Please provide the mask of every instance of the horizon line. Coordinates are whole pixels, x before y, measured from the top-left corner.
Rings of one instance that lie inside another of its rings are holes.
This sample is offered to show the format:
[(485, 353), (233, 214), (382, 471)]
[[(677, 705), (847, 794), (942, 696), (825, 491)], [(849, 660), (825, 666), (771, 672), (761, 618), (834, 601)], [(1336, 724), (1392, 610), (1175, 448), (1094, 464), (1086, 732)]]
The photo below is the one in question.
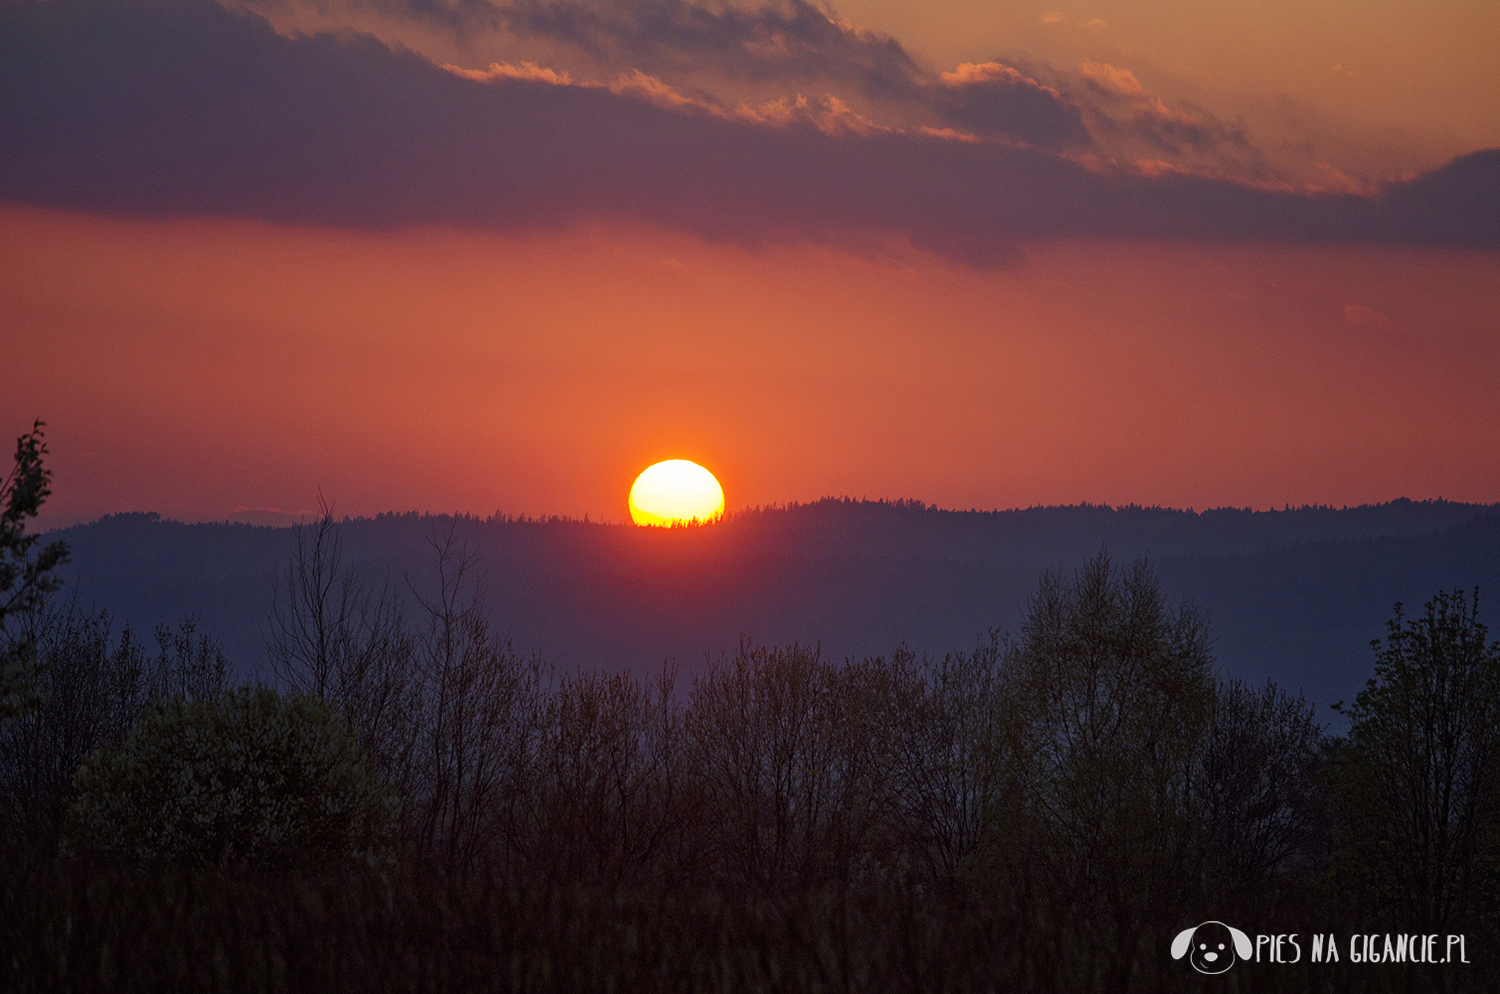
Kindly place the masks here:
[[(1082, 511), (1167, 513), (1200, 516), (1219, 513), (1264, 515), (1320, 511), (1337, 513), (1402, 505), (1448, 505), (1500, 511), (1500, 502), (1457, 501), (1442, 497), (1415, 499), (1403, 496), (1381, 502), (1344, 505), (1302, 503), (1262, 509), (1224, 505), (1198, 510), (1192, 506), (1180, 508), (1157, 504), (1091, 502), (1086, 500), (1068, 504), (1036, 504), (1006, 508), (946, 508), (913, 498), (876, 498), (827, 495), (810, 501), (792, 501), (727, 509), (715, 521), (679, 524), (658, 531), (698, 530), (726, 526), (742, 519), (775, 514), (784, 514), (833, 505), (882, 509), (888, 512), (996, 517), (1032, 513), (1074, 510)], [(590, 516), (509, 514), (498, 509), (487, 516), (467, 511), (438, 511), (411, 509), (379, 511), (372, 515), (343, 515), (335, 518), (341, 523), (376, 522), (386, 519), (449, 520), (488, 525), (545, 525), (594, 526), (637, 529), (642, 528), (627, 519), (609, 520)], [(104, 523), (112, 519), (143, 518), (155, 523), (189, 525), (232, 525), (250, 528), (287, 529), (319, 520), (320, 514), (306, 509), (288, 513), (275, 508), (248, 507), (231, 510), (229, 515), (255, 513), (288, 517), (285, 523), (252, 522), (227, 517), (204, 517), (191, 520), (168, 516), (161, 512), (137, 510), (110, 512), (96, 517), (43, 528), (36, 534), (47, 534)]]

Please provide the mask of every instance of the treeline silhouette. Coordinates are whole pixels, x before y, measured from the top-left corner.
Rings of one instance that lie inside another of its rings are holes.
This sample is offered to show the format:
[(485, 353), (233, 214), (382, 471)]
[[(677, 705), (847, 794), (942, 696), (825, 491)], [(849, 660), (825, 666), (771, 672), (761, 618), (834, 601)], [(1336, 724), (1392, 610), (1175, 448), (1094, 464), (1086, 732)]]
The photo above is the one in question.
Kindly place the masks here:
[[(1376, 677), (1346, 709), (1350, 735), (1329, 736), (1302, 695), (1218, 677), (1208, 619), (1190, 604), (1170, 604), (1146, 560), (1118, 564), (1100, 550), (1074, 569), (1045, 572), (1027, 600), (1020, 625), (938, 658), (902, 648), (871, 658), (830, 659), (814, 645), (742, 643), (681, 682), (670, 664), (654, 675), (560, 671), (515, 650), (484, 608), (476, 558), (453, 527), (429, 533), (429, 577), (400, 583), (348, 562), (339, 523), (330, 515), (298, 530), (267, 610), (266, 649), (279, 692), (233, 691), (222, 648), (188, 621), (151, 639), (66, 608), (29, 615), (24, 636), (39, 648), (38, 705), (0, 725), (0, 807), (6, 842), (0, 968), (8, 989), (462, 990), (1033, 991), (1201, 990), (1199, 974), (1166, 952), (1181, 929), (1215, 919), (1257, 934), (1302, 934), (1300, 963), (1243, 962), (1220, 981), (1235, 990), (1492, 990), (1500, 891), (1500, 655), (1464, 592), (1440, 593), (1412, 618), (1397, 610), (1375, 652)], [(336, 719), (317, 739), (338, 762), (265, 786), (241, 751), (155, 776), (142, 721), (194, 743), (227, 708), (283, 738), (294, 710), (312, 705)], [(386, 790), (400, 802), (388, 851), (322, 838), (316, 862), (289, 859), (286, 830), (264, 846), (271, 814), (294, 800), (314, 823), (328, 783), (361, 782), (337, 736), (348, 736), (374, 777), (334, 820), (381, 809)], [(1362, 932), (1466, 934), (1469, 964), (1311, 964), (1307, 937)], [(178, 822), (199, 827), (178, 851), (160, 842)], [(159, 817), (85, 820), (110, 804)]]
[[(604, 668), (651, 676), (668, 657), (678, 661), (685, 687), (707, 654), (733, 646), (742, 632), (770, 645), (819, 644), (834, 658), (885, 655), (903, 641), (921, 654), (941, 655), (994, 626), (1015, 627), (1042, 571), (1081, 562), (1105, 546), (1123, 562), (1147, 554), (1170, 601), (1189, 597), (1212, 618), (1217, 660), (1225, 673), (1259, 684), (1268, 678), (1306, 694), (1328, 721), (1327, 704), (1352, 698), (1370, 673), (1368, 642), (1397, 600), (1416, 605), (1441, 588), (1500, 590), (1500, 506), (1408, 501), (1345, 509), (1306, 507), (1274, 512), (1083, 506), (992, 512), (944, 511), (911, 502), (826, 500), (804, 505), (739, 511), (715, 528), (652, 533), (628, 526), (569, 521), (392, 514), (340, 523), (348, 562), (373, 575), (429, 577), (427, 536), (450, 527), (484, 560), (487, 616), (524, 652), (537, 651), (561, 669)], [(294, 542), (290, 529), (172, 522), (145, 515), (120, 515), (56, 532), (72, 549), (73, 562), (63, 574), (81, 606), (111, 609), (119, 618), (172, 619), (190, 612), (220, 638), (237, 678), (251, 677), (264, 662), (264, 612)]]

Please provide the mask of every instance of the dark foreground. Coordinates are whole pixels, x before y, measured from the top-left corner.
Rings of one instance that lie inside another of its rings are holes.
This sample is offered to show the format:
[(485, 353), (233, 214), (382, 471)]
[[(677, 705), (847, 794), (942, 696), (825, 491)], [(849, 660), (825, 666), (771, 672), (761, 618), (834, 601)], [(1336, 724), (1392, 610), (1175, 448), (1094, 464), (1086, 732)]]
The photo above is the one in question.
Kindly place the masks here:
[(967, 889), (936, 893), (912, 886), (856, 886), (771, 895), (660, 892), (478, 880), (458, 884), (407, 875), (222, 875), (208, 870), (144, 874), (77, 865), (7, 876), (0, 932), (0, 985), (8, 990), (435, 991), (788, 991), (1287, 991), (1479, 991), (1495, 989), (1494, 936), (1467, 936), (1468, 964), (1310, 964), (1309, 933), (1336, 931), (1346, 954), (1352, 924), (1333, 907), (1299, 900), (1260, 908), (1256, 918), (1285, 933), (1300, 933), (1301, 964), (1238, 963), (1222, 976), (1201, 976), (1167, 952), (1176, 925), (1145, 925), (1141, 952), (1124, 975), (1096, 931), (1083, 925), (1089, 910), (1039, 899), (1002, 899)]
[[(467, 590), (471, 557), (439, 543), (435, 595), (404, 601), (339, 571), (332, 522), (302, 542), (269, 617), (269, 658), (281, 686), (230, 686), (224, 653), (190, 626), (156, 632), (156, 652), (106, 618), (40, 612), (20, 632), (35, 663), (15, 713), (0, 721), (0, 990), (511, 991), (1488, 991), (1500, 981), (1500, 654), (1465, 591), (1441, 592), (1409, 616), (1398, 606), (1373, 654), (1375, 679), (1343, 710), (1349, 733), (1330, 736), (1303, 696), (1218, 677), (1207, 619), (1190, 605), (1169, 605), (1145, 561), (1120, 567), (1102, 553), (1071, 571), (1044, 574), (1017, 630), (936, 659), (907, 651), (834, 663), (808, 647), (743, 644), (677, 690), (670, 667), (654, 680), (596, 673), (569, 677), (514, 652)], [(1438, 959), (1460, 950), (1469, 962), (1383, 962), (1387, 933), (1394, 952), (1429, 934)], [(1315, 962), (1315, 949), (1332, 940), (1340, 960)]]

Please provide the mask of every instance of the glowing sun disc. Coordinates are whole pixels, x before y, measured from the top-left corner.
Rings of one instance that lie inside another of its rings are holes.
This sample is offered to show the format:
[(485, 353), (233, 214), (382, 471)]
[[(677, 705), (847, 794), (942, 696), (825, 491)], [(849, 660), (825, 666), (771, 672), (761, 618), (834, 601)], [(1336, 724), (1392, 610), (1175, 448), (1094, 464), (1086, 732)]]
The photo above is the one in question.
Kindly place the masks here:
[(640, 474), (631, 489), (629, 499), (629, 511), (635, 524), (643, 526), (669, 526), (673, 524), (710, 521), (722, 516), (725, 506), (722, 488), (711, 472), (696, 463), (681, 458), (655, 463)]

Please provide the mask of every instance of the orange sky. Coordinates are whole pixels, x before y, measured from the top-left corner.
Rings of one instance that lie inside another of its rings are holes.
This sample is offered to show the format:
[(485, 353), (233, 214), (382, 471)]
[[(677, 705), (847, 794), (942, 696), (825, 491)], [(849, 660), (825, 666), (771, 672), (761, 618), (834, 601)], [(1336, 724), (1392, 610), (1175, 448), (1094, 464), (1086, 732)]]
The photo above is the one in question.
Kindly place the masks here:
[(39, 415), (48, 421), (56, 490), (43, 520), (56, 525), (121, 510), (153, 510), (188, 519), (280, 520), (316, 505), (318, 490), (351, 515), (410, 509), (623, 518), (630, 479), (648, 463), (675, 455), (699, 460), (720, 475), (731, 508), (839, 495), (920, 499), (944, 506), (989, 508), (1084, 501), (1203, 507), (1375, 502), (1400, 497), (1500, 501), (1500, 349), (1494, 348), (1500, 253), (1391, 247), (1290, 247), (1076, 240), (1026, 244), (1027, 261), (1013, 272), (981, 272), (908, 251), (862, 258), (821, 247), (737, 248), (643, 228), (574, 228), (530, 236), (422, 230), (372, 234), (232, 221), (121, 220), (0, 207), (0, 308), (10, 370), (0, 414), (15, 435)]
[(1174, 98), (1187, 98), (1229, 117), (1245, 119), (1264, 145), (1307, 143), (1344, 170), (1376, 169), (1405, 160), (1404, 168), (1421, 168), (1473, 148), (1500, 146), (1500, 7), (1486, 0), (1434, 0), (1420, 4), (1402, 0), (1261, 0), (1155, 0), (1151, 2), (1048, 0), (843, 0), (836, 6), (847, 18), (888, 31), (939, 62), (958, 62), (1013, 51), (1065, 66), (1086, 59), (1128, 67), (1148, 86)]

